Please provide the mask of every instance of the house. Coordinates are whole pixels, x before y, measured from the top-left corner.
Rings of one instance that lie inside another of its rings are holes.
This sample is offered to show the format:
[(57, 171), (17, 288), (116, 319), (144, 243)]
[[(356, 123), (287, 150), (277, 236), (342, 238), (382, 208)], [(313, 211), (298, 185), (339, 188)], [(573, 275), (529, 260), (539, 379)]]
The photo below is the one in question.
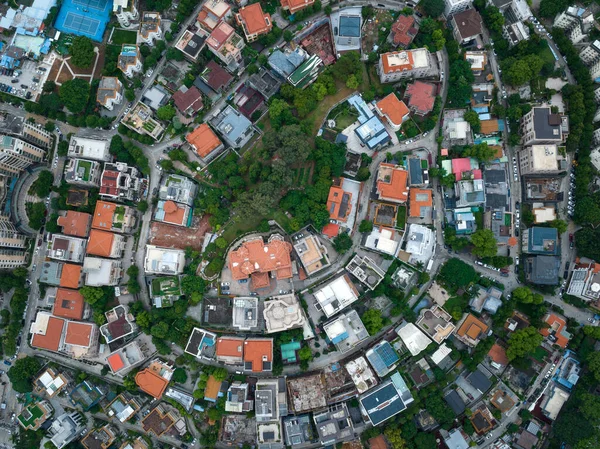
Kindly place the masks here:
[(115, 0), (113, 3), (113, 11), (121, 27), (128, 28), (131, 24), (132, 21), (136, 21), (139, 17), (139, 13), (137, 7), (137, 0)]
[(387, 201), (395, 203), (405, 203), (408, 198), (408, 172), (403, 167), (387, 163), (380, 163), (377, 174), (377, 193), (379, 201)]
[(428, 189), (420, 189), (414, 188), (410, 189), (409, 216), (413, 218), (431, 218), (433, 207), (433, 197), (432, 190)]
[(212, 159), (219, 154), (224, 148), (223, 144), (212, 130), (206, 123), (203, 123), (185, 137), (187, 141), (195, 151), (199, 157), (205, 160), (209, 160)]
[(152, 245), (146, 245), (146, 256), (144, 260), (144, 269), (146, 274), (166, 274), (170, 275), (182, 273), (185, 265), (185, 253), (183, 250), (162, 248)]
[(484, 310), (494, 315), (502, 304), (502, 291), (494, 286), (491, 286), (486, 289), (480, 286), (477, 286), (478, 290), (477, 294), (470, 298), (469, 305), (474, 312), (480, 313)]
[(553, 421), (557, 418), (564, 404), (568, 401), (570, 394), (562, 389), (556, 384), (551, 383), (549, 387), (546, 391), (540, 403), (539, 407), (546, 418)]
[(374, 427), (381, 424), (404, 410), (414, 401), (409, 389), (400, 374), (397, 372), (386, 381), (362, 395), (358, 398), (362, 413)]
[(522, 137), (522, 146), (539, 145), (546, 145), (561, 144), (565, 138), (563, 121), (568, 120), (559, 114), (553, 113), (548, 105), (547, 107), (534, 107), (521, 118), (520, 127), (520, 134)]
[(36, 431), (44, 424), (54, 411), (53, 407), (45, 400), (32, 402), (22, 409), (21, 413), (17, 417), (17, 421), (22, 428), (26, 430)]
[(525, 270), (526, 280), (535, 284), (548, 285), (558, 285), (559, 281), (558, 277), (561, 264), (560, 256), (537, 255), (528, 257), (525, 260)]
[(102, 77), (98, 86), (96, 101), (105, 108), (111, 111), (113, 110), (114, 106), (120, 104), (123, 98), (123, 85), (117, 77)]
[(406, 242), (405, 252), (409, 254), (408, 263), (414, 265), (422, 264), (426, 267), (434, 254), (436, 239), (435, 232), (428, 227), (415, 223), (409, 225), (408, 233), (406, 235)]
[(284, 430), (285, 446), (297, 446), (309, 444), (314, 440), (314, 433), (310, 414), (304, 414), (300, 415), (292, 415), (282, 418), (282, 426)]
[(575, 353), (569, 350), (567, 350), (554, 375), (553, 380), (567, 390), (571, 391), (579, 381), (582, 369), (581, 362), (575, 358)]
[(347, 7), (334, 12), (329, 15), (333, 37), (333, 43), (337, 54), (342, 54), (349, 51), (360, 51), (361, 47), (361, 32), (363, 24), (362, 21), (362, 12), (360, 7)]
[(518, 22), (507, 24), (503, 27), (503, 36), (508, 42), (510, 47), (514, 47), (516, 45), (520, 42), (529, 39), (530, 35), (529, 29), (525, 23), (519, 20)]
[(204, 358), (207, 359), (214, 359), (216, 349), (215, 345), (217, 338), (216, 334), (199, 328), (194, 328), (189, 338), (185, 348), (185, 352), (194, 356), (200, 359)]
[(524, 251), (530, 254), (551, 255), (556, 255), (560, 254), (560, 246), (558, 238), (558, 232), (556, 228), (533, 226), (523, 233), (523, 242), (522, 244)]
[(444, 395), (444, 400), (452, 410), (456, 416), (462, 415), (466, 409), (465, 403), (461, 397), (456, 390), (450, 390)]
[(566, 320), (562, 317), (554, 313), (547, 313), (543, 320), (550, 327), (543, 327), (540, 331), (541, 334), (548, 339), (551, 344), (555, 344), (564, 349), (566, 348), (571, 337), (571, 334), (567, 330)]
[(432, 111), (435, 104), (435, 95), (436, 87), (432, 84), (419, 81), (415, 81), (407, 86), (405, 93), (405, 98), (408, 98), (408, 106), (416, 115), (424, 116), (428, 114)]
[(78, 290), (74, 290), (63, 288), (58, 288), (56, 292), (55, 300), (52, 312), (53, 316), (76, 320), (82, 320), (86, 311), (86, 304), (84, 299)]
[(170, 97), (170, 93), (164, 88), (160, 85), (154, 85), (143, 93), (141, 100), (146, 105), (154, 111), (156, 111), (163, 106), (166, 105)]
[(242, 50), (245, 46), (244, 41), (227, 22), (221, 21), (215, 28), (206, 40), (208, 48), (217, 58), (223, 62), (231, 73), (235, 72), (243, 62), (242, 54)]
[(447, 343), (443, 343), (434, 353), (432, 353), (430, 357), (432, 362), (436, 365), (441, 369), (446, 370), (452, 367), (454, 363), (450, 357), (451, 352), (452, 354), (452, 349), (445, 344)]
[(254, 135), (256, 131), (251, 121), (238, 111), (228, 104), (222, 111), (211, 120), (211, 125), (220, 134), (227, 145), (237, 149), (241, 148), (247, 144)]
[(475, 430), (478, 435), (484, 435), (488, 432), (493, 429), (494, 425), (494, 419), (493, 417), (485, 405), (481, 407), (484, 408), (475, 410), (469, 419)]
[(141, 407), (141, 405), (136, 398), (126, 392), (124, 392), (119, 395), (108, 405), (106, 414), (110, 417), (116, 418), (119, 422), (123, 423), (129, 420), (138, 412)]
[(189, 88), (183, 85), (174, 93), (173, 97), (174, 103), (178, 111), (186, 121), (190, 122), (194, 115), (198, 113), (204, 106), (201, 93), (195, 85)]
[(341, 187), (334, 185), (331, 186), (327, 200), (327, 208), (329, 211), (330, 219), (341, 222), (347, 222), (352, 211), (351, 204), (352, 193), (344, 191)]
[(152, 433), (157, 437), (159, 437), (171, 429), (179, 418), (177, 414), (173, 410), (167, 409), (165, 405), (160, 404), (151, 411), (141, 422), (142, 427), (145, 432), (149, 434)]
[(243, 363), (244, 339), (239, 337), (222, 336), (216, 339), (216, 359), (218, 362), (222, 362), (229, 365), (240, 365)]
[(142, 70), (142, 63), (141, 56), (138, 45), (127, 44), (123, 44), (120, 53), (118, 57), (117, 66), (123, 73), (126, 77), (131, 78)]
[(211, 402), (216, 403), (220, 395), (221, 386), (223, 382), (218, 380), (212, 375), (210, 375), (206, 383), (206, 387), (204, 391), (204, 400)]
[(258, 323), (258, 298), (254, 297), (236, 297), (233, 301), (232, 318), (232, 325), (236, 330), (245, 331), (256, 330)]
[(560, 154), (556, 145), (533, 145), (522, 148), (518, 153), (520, 171), (521, 175), (557, 175), (568, 170), (568, 162), (565, 156)]
[(313, 5), (315, 0), (280, 0), (281, 8), (285, 10), (289, 11), (290, 14), (294, 14), (296, 12), (309, 6)]
[[(410, 111), (404, 102), (398, 99), (398, 98), (394, 92), (392, 92), (377, 103), (377, 112), (385, 119), (392, 129), (396, 132), (400, 130), (402, 125), (410, 116)], [(399, 17), (405, 17), (404, 15)]]
[(475, 8), (470, 8), (456, 14), (454, 14), (451, 20), (451, 25), (453, 29), (453, 35), (456, 41), (460, 44), (465, 44), (477, 38), (482, 32), (482, 18)]
[(489, 328), (485, 323), (473, 315), (468, 313), (460, 322), (454, 336), (468, 346), (475, 347), (481, 339), (485, 337)]
[(84, 257), (84, 253), (86, 246), (86, 240), (78, 238), (57, 234), (53, 234), (50, 241), (50, 247), (48, 253), (49, 258), (70, 262), (81, 263)]
[(359, 295), (357, 290), (347, 274), (337, 277), (313, 293), (317, 302), (315, 306), (318, 310), (323, 312), (328, 319), (357, 300)]
[(428, 347), (431, 341), (421, 330), (412, 323), (408, 323), (404, 322), (395, 330), (402, 341), (404, 345), (413, 356), (416, 356)]
[(272, 370), (273, 358), (273, 339), (261, 338), (249, 338), (244, 341), (243, 358), (245, 370), (255, 372), (263, 372)]
[(197, 17), (197, 21), (206, 31), (211, 32), (216, 27), (219, 22), (223, 20), (227, 21), (231, 16), (231, 7), (226, 0), (215, 0), (203, 3), (202, 8)]
[(135, 213), (131, 207), (109, 202), (98, 200), (94, 212), (92, 222), (92, 229), (123, 233), (128, 233), (132, 231), (135, 225)]
[(305, 326), (306, 319), (302, 308), (295, 295), (291, 294), (289, 295), (282, 295), (273, 297), (269, 300), (264, 301), (263, 317), (265, 322), (266, 333), (272, 333), (284, 331), (290, 329)]
[(468, 437), (463, 430), (459, 427), (454, 429), (447, 433), (447, 436), (444, 437), (444, 442), (449, 449), (467, 449), (470, 447), (467, 441)]
[(539, 440), (537, 436), (531, 433), (527, 429), (522, 429), (517, 440), (514, 444), (515, 449), (533, 449), (537, 444)]
[(444, 6), (445, 4), (444, 13), (444, 17), (447, 19), (455, 14), (459, 13), (472, 6), (472, 0), (444, 0)]
[(176, 203), (170, 200), (166, 201), (160, 200), (157, 204), (154, 215), (154, 220), (165, 223), (185, 227), (189, 227), (193, 218), (192, 213), (192, 209), (188, 206), (184, 204)]
[(593, 262), (585, 263), (578, 259), (576, 259), (574, 268), (572, 271), (570, 282), (567, 290), (567, 294), (583, 299), (585, 301), (597, 301), (600, 297), (600, 264)]
[(478, 368), (466, 377), (466, 381), (476, 390), (481, 394), (483, 394), (488, 391), (492, 387), (492, 383), (488, 377)]
[(65, 165), (64, 175), (66, 183), (79, 185), (87, 187), (99, 187), (100, 183), (101, 169), (101, 165), (99, 162), (80, 159), (74, 159), (70, 158)]
[(347, 440), (354, 438), (354, 428), (351, 417), (345, 402), (330, 406), (326, 409), (322, 411), (313, 413), (313, 418), (319, 437), (320, 442), (323, 448), (329, 445), (334, 445)]
[(394, 83), (407, 78), (417, 79), (435, 75), (437, 70), (432, 60), (432, 56), (426, 48), (420, 48), (418, 49), (406, 50), (395, 52), (382, 53), (379, 60), (378, 71), (381, 83)]
[(50, 440), (55, 446), (58, 449), (62, 449), (77, 437), (81, 435), (79, 434), (84, 430), (85, 422), (83, 415), (76, 411), (68, 414), (66, 413), (57, 417), (52, 423), (51, 427), (48, 429), (48, 433)]
[(302, 47), (298, 46), (292, 50), (290, 47), (284, 47), (283, 51), (279, 49), (274, 50), (268, 57), (268, 64), (271, 69), (282, 81), (288, 79), (303, 63), (310, 56)]
[(273, 26), (270, 14), (264, 13), (260, 4), (261, 3), (254, 3), (239, 9), (238, 13), (235, 14), (236, 21), (243, 29), (246, 39), (249, 42), (255, 41), (260, 35), (267, 34), (270, 32)]
[(86, 254), (89, 255), (112, 258), (119, 258), (121, 257), (126, 245), (126, 238), (122, 235), (95, 229), (92, 229), (90, 233), (86, 250)]
[(118, 376), (123, 377), (132, 369), (140, 364), (145, 360), (146, 356), (142, 350), (137, 340), (134, 340), (113, 352), (106, 357), (106, 361), (112, 373)]
[(47, 395), (50, 399), (65, 388), (69, 381), (67, 377), (64, 374), (56, 372), (51, 368), (47, 368), (42, 374), (33, 381), (34, 391), (40, 395)]
[(352, 379), (352, 380), (356, 386), (358, 392), (360, 395), (378, 384), (377, 378), (364, 357), (361, 356), (346, 363), (344, 367)]
[(77, 289), (82, 286), (81, 275), (81, 271), (82, 267), (78, 265), (49, 261), (45, 261), (42, 266), (42, 271), (40, 277), (40, 282), (51, 285), (73, 289)]
[(133, 333), (137, 330), (137, 325), (135, 324), (133, 315), (128, 313), (128, 309), (126, 305), (118, 305), (112, 309), (105, 312), (106, 321), (107, 322), (100, 327), (100, 331), (104, 337), (107, 343), (112, 343)]
[(377, 286), (385, 277), (385, 273), (372, 259), (367, 256), (362, 256), (356, 254), (346, 266), (346, 270), (355, 277), (369, 289), (374, 290)]
[(370, 336), (358, 314), (355, 310), (351, 310), (338, 316), (322, 326), (329, 341), (342, 353), (347, 352)]
[(157, 399), (161, 398), (167, 386), (173, 375), (174, 369), (173, 365), (165, 362), (157, 358), (152, 361), (148, 367), (138, 372), (135, 376), (135, 383), (142, 391)]
[(92, 257), (85, 257), (84, 259), (83, 268), (79, 267), (85, 276), (85, 285), (98, 287), (103, 286), (117, 286), (120, 280), (122, 273), (122, 260), (107, 259)]
[(98, 329), (94, 324), (81, 322), (69, 321), (52, 315), (46, 312), (39, 312), (36, 316), (36, 320), (31, 323), (30, 333), (32, 334), (30, 343), (33, 347), (54, 352), (60, 352), (75, 358), (83, 358), (96, 355), (98, 348)]
[(297, 255), (307, 276), (309, 276), (331, 265), (330, 263), (326, 247), (322, 243), (320, 239), (309, 231), (306, 229), (292, 236), (293, 245)]
[(388, 41), (395, 47), (407, 48), (412, 42), (418, 31), (415, 25), (415, 18), (411, 15), (400, 15), (396, 21), (392, 25), (390, 33), (388, 36)]
[(500, 386), (495, 392), (492, 396), (490, 400), (490, 404), (491, 404), (503, 413), (508, 412), (515, 404), (515, 400), (512, 398), (518, 398), (513, 394), (509, 393), (509, 391), (505, 391), (504, 387)]
[(275, 449), (284, 449), (283, 440), (281, 430), (280, 421), (275, 422), (257, 423), (256, 428), (256, 436), (257, 447)]
[(509, 362), (506, 352), (505, 348), (497, 343), (495, 343), (490, 350), (487, 355), (490, 358), (492, 367), (496, 368), (496, 369), (500, 370), (508, 366)]
[(249, 385), (246, 383), (242, 383), (239, 381), (234, 381), (229, 388), (226, 395), (225, 411), (231, 413), (247, 413), (254, 410), (254, 402), (249, 395)]
[(373, 229), (364, 242), (365, 247), (375, 251), (390, 255), (395, 257), (399, 250), (402, 238), (402, 233), (390, 228), (374, 226)]
[(264, 67), (260, 67), (258, 73), (253, 74), (248, 77), (246, 83), (248, 86), (260, 93), (265, 100), (269, 99), (279, 91), (282, 81), (276, 77), (274, 73)]
[(397, 353), (392, 346), (387, 340), (382, 340), (368, 350), (365, 354), (367, 359), (379, 378), (383, 378), (395, 368), (400, 359)]
[(289, 76), (287, 80), (292, 86), (303, 89), (315, 81), (320, 71), (320, 68), (323, 63), (322, 59), (317, 55), (312, 55), (293, 71)]
[(455, 329), (455, 327), (452, 323), (452, 317), (443, 309), (437, 305), (435, 305), (429, 309), (422, 309), (419, 313), (419, 317), (416, 322), (416, 325), (432, 338), (435, 343), (440, 344), (450, 336)]
[(190, 178), (175, 174), (170, 174), (163, 178), (159, 189), (158, 196), (160, 200), (168, 201), (169, 200), (184, 204), (188, 206), (193, 206), (197, 190), (197, 186)]
[(143, 176), (136, 167), (130, 166), (120, 161), (115, 163), (105, 163), (100, 182), (100, 196), (106, 199), (117, 201), (136, 201), (143, 193)]
[[(151, 137), (156, 141), (159, 140), (165, 129), (158, 121), (153, 118), (153, 112), (151, 107), (140, 101), (134, 105), (133, 109), (122, 118), (121, 123), (130, 129), (138, 133), (147, 135)], [(159, 95), (163, 95), (161, 92)]]
[(377, 149), (387, 144), (391, 141), (391, 137), (378, 116), (373, 113), (360, 94), (356, 94), (348, 99), (348, 103), (358, 112), (358, 120), (360, 124), (354, 131), (359, 140), (371, 150)]
[(138, 42), (147, 44), (153, 46), (155, 41), (162, 39), (161, 20), (161, 15), (157, 12), (149, 12), (145, 11), (142, 15), (138, 32)]
[(229, 73), (214, 61), (210, 60), (198, 78), (194, 81), (194, 85), (206, 95), (213, 97), (223, 91), (232, 82), (233, 78)]
[(259, 378), (256, 383), (255, 392), (255, 414), (257, 423), (279, 421), (279, 418), (288, 414), (286, 387), (285, 377), (271, 379)]
[(100, 428), (90, 430), (81, 440), (82, 446), (86, 449), (108, 449), (115, 440), (116, 438), (115, 431), (111, 426), (107, 424)]
[(194, 63), (198, 62), (199, 56), (205, 45), (206, 39), (205, 34), (198, 30), (194, 30), (186, 29), (181, 36), (175, 45), (175, 48), (182, 52), (186, 59)]
[(62, 233), (65, 235), (84, 238), (88, 236), (90, 228), (92, 217), (90, 214), (86, 213), (69, 210), (70, 211), (62, 211), (57, 220), (58, 226), (62, 228)]

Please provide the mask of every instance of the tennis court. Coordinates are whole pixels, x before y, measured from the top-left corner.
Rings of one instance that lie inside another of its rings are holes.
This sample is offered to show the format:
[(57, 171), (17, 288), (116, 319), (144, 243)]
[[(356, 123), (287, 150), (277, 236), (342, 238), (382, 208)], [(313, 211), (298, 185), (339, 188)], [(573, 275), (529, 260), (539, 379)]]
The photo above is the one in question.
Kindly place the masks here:
[(88, 37), (93, 40), (98, 42), (102, 42), (105, 29), (110, 19), (112, 4), (112, 0), (65, 0), (63, 3), (55, 24), (55, 28), (64, 33)]

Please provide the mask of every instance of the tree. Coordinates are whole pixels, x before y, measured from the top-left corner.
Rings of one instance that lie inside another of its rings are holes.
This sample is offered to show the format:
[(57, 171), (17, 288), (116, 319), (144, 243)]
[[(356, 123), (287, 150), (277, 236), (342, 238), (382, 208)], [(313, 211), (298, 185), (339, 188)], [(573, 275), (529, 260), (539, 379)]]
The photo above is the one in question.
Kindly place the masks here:
[(47, 93), (52, 92), (56, 89), (56, 84), (54, 81), (48, 80), (50, 81), (46, 81), (43, 86), (43, 92)]
[(380, 310), (376, 309), (369, 309), (363, 314), (361, 318), (366, 329), (370, 335), (374, 335), (378, 333), (383, 327), (383, 320), (382, 315)]
[(41, 366), (40, 362), (36, 358), (27, 356), (27, 357), (17, 359), (8, 371), (7, 374), (14, 390), (20, 393), (32, 392), (32, 384), (33, 376), (40, 370)]
[(590, 354), (587, 359), (588, 365), (588, 369), (593, 375), (596, 380), (596, 381), (600, 382), (600, 352), (596, 351)]
[(54, 180), (54, 175), (49, 170), (44, 170), (39, 173), (38, 177), (34, 183), (35, 191), (36, 195), (41, 198), (44, 198), (48, 196), (51, 190)]
[(133, 89), (125, 89), (125, 97), (127, 101), (131, 102), (135, 100), (135, 93)]
[(434, 434), (422, 432), (419, 432), (416, 436), (414, 440), (414, 444), (417, 449), (433, 449), (437, 448), (436, 439)]
[(162, 321), (161, 321), (151, 327), (150, 332), (152, 336), (161, 339), (165, 339), (169, 332), (169, 326), (166, 322)]
[(313, 358), (313, 356), (311, 348), (307, 345), (301, 348), (298, 352), (298, 356), (300, 361), (311, 361)]
[(94, 47), (91, 40), (84, 36), (77, 36), (73, 38), (71, 46), (69, 48), (70, 61), (75, 67), (86, 68), (90, 66), (94, 59)]
[(373, 229), (373, 224), (371, 221), (367, 220), (363, 220), (360, 224), (359, 228), (359, 232), (363, 233), (367, 233), (372, 231)]
[(59, 156), (67, 156), (68, 152), (69, 144), (69, 142), (65, 140), (61, 140), (58, 144), (57, 152)]
[(441, 396), (434, 394), (426, 399), (425, 403), (426, 409), (436, 420), (442, 426), (452, 423), (454, 419), (454, 414), (441, 397)]
[(369, 168), (367, 167), (361, 167), (358, 171), (356, 177), (357, 181), (363, 182), (369, 179), (371, 174)]
[(464, 120), (469, 123), (471, 127), (475, 133), (479, 133), (481, 129), (481, 124), (478, 113), (472, 110), (470, 110), (465, 113), (464, 114)]
[(458, 288), (465, 287), (478, 279), (477, 273), (472, 266), (456, 258), (452, 258), (445, 263), (440, 270), (440, 277), (448, 284), (456, 286)]
[(496, 150), (488, 145), (485, 141), (484, 143), (476, 144), (469, 146), (464, 149), (463, 155), (475, 158), (483, 162), (486, 162), (496, 157)]
[(513, 332), (508, 339), (508, 348), (506, 352), (509, 360), (511, 361), (518, 357), (523, 357), (532, 352), (544, 341), (542, 336), (535, 327), (529, 326), (529, 327)]
[(586, 392), (585, 392), (580, 395), (581, 404), (579, 409), (583, 416), (591, 423), (596, 424), (600, 421), (600, 396)]
[(348, 234), (343, 232), (334, 238), (333, 242), (333, 246), (336, 251), (340, 254), (344, 254), (346, 252), (351, 248), (353, 244), (352, 240)]
[(539, 13), (541, 17), (548, 18), (554, 18), (558, 14), (563, 11), (569, 6), (570, 2), (567, 0), (541, 0), (539, 7)]
[(472, 253), (478, 257), (488, 257), (495, 256), (497, 252), (497, 242), (491, 229), (480, 229), (471, 235), (471, 241), (474, 246)]
[(60, 98), (64, 105), (72, 112), (76, 114), (82, 112), (88, 103), (90, 91), (90, 85), (83, 79), (76, 78), (67, 81), (62, 84), (59, 92)]
[(558, 234), (562, 234), (566, 232), (568, 227), (567, 222), (563, 220), (559, 219), (555, 219), (550, 222), (549, 223), (550, 226), (556, 229), (557, 229)]
[(286, 29), (283, 34), (283, 38), (286, 42), (290, 42), (293, 38), (293, 33), (289, 30)]
[(140, 200), (137, 205), (137, 209), (141, 212), (144, 213), (148, 210), (149, 206), (147, 201), (145, 200)]
[(442, 0), (422, 0), (420, 5), (424, 13), (428, 16), (435, 18), (439, 17), (443, 12), (445, 8), (444, 1)]
[(46, 210), (44, 203), (40, 202), (34, 203), (26, 203), (26, 211), (29, 222), (29, 227), (35, 230), (38, 230), (42, 227)]
[(79, 291), (82, 296), (83, 296), (85, 301), (92, 306), (93, 306), (104, 297), (104, 292), (102, 288), (98, 287), (84, 286)]
[(535, 293), (527, 287), (516, 287), (512, 293), (512, 297), (517, 301), (521, 303), (538, 305), (543, 303), (543, 297), (540, 293)]
[(223, 381), (227, 379), (228, 375), (228, 371), (224, 368), (215, 368), (213, 372), (212, 371), (212, 376), (218, 381)]
[(406, 442), (402, 437), (402, 433), (400, 428), (396, 426), (389, 425), (384, 429), (384, 434), (388, 442), (393, 449), (404, 449), (406, 446)]
[(329, 4), (325, 6), (323, 10), (325, 14), (325, 15), (329, 16), (332, 12), (332, 8)]
[(166, 121), (170, 121), (176, 114), (175, 108), (170, 105), (166, 105), (161, 107), (156, 111), (157, 117), (161, 120)]
[(441, 50), (445, 47), (446, 41), (443, 34), (443, 30), (437, 29), (433, 31), (432, 36), (432, 40), (437, 50)]
[(169, 47), (166, 53), (166, 59), (168, 60), (183, 61), (185, 58), (184, 54), (181, 51), (174, 47)]
[(179, 367), (174, 370), (173, 374), (172, 379), (174, 382), (183, 384), (187, 382), (188, 377), (186, 372), (185, 369)]
[(354, 74), (353, 74), (349, 76), (346, 81), (346, 87), (348, 87), (350, 89), (357, 89), (359, 85), (359, 82)]
[(255, 64), (251, 64), (246, 67), (247, 74), (252, 75), (258, 73), (259, 69), (257, 65)]

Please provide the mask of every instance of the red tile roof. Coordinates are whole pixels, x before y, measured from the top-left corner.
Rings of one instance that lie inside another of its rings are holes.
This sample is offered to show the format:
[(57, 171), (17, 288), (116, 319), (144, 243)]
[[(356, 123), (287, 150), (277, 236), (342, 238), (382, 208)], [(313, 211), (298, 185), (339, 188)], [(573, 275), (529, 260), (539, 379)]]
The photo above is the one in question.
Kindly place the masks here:
[(405, 170), (392, 164), (385, 163), (381, 163), (379, 170), (383, 169), (387, 169), (391, 170), (391, 174), (388, 180), (377, 180), (377, 189), (380, 199), (388, 199), (394, 201), (406, 202), (408, 195), (408, 189), (407, 185), (408, 179), (408, 172)]
[(238, 357), (242, 360), (244, 344), (244, 340), (240, 338), (236, 337), (218, 337), (216, 345), (216, 356), (227, 357)]
[(65, 343), (73, 345), (85, 347), (89, 347), (91, 343), (91, 338), (93, 331), (94, 325), (90, 323), (87, 323), (70, 321), (67, 324), (65, 340)]
[(569, 339), (561, 333), (566, 330), (566, 323), (565, 319), (553, 313), (547, 315), (544, 321), (551, 327), (547, 328), (540, 329), (541, 334), (546, 337), (552, 333), (556, 339), (556, 344), (563, 348), (567, 347)]
[(52, 314), (56, 316), (70, 319), (81, 320), (83, 317), (85, 302), (83, 296), (76, 290), (72, 290), (64, 288), (58, 288), (56, 295)]
[(62, 270), (60, 280), (60, 287), (64, 287), (78, 289), (81, 277), (81, 273), (82, 267), (79, 265), (64, 263), (62, 265)]
[(219, 91), (230, 84), (233, 78), (226, 70), (219, 65), (213, 60), (210, 60), (206, 66), (206, 72), (202, 76), (208, 86), (214, 90)]
[(110, 257), (112, 252), (112, 248), (115, 236), (113, 233), (109, 232), (92, 229), (87, 245), (86, 254), (99, 256), (104, 257)]
[(272, 23), (270, 14), (264, 13), (260, 3), (254, 3), (241, 8), (236, 16), (236, 19), (239, 24), (244, 26), (245, 31), (248, 35), (265, 34), (269, 32), (272, 28)]
[(509, 361), (507, 356), (506, 351), (503, 347), (495, 343), (492, 347), (488, 353), (488, 356), (495, 362), (501, 365), (506, 366), (508, 365)]
[(119, 191), (117, 181), (118, 183), (118, 178), (120, 173), (117, 171), (108, 170), (104, 170), (102, 174), (101, 179), (100, 193), (110, 195), (117, 195)]
[(184, 221), (186, 209), (181, 205), (179, 205), (173, 201), (169, 200), (164, 203), (163, 207), (165, 214), (164, 212), (163, 222), (179, 225), (185, 225)]
[(213, 30), (206, 41), (209, 46), (218, 51), (228, 40), (236, 31), (226, 22), (221, 21), (217, 27)]
[(107, 361), (111, 368), (113, 372), (117, 372), (122, 369), (125, 365), (120, 354), (116, 353), (111, 355), (107, 358)]
[(340, 186), (332, 186), (330, 189), (326, 206), (330, 214), (330, 218), (339, 221), (346, 222), (352, 210), (351, 203), (352, 194), (343, 190)]
[(404, 120), (409, 114), (409, 110), (405, 103), (397, 98), (397, 96), (392, 92), (377, 103), (377, 107), (381, 114), (385, 116), (392, 126), (398, 126), (402, 124)]
[(410, 192), (410, 208), (409, 206), (410, 217), (421, 217), (421, 207), (427, 207), (431, 208), (433, 206), (432, 195), (432, 190), (427, 189), (411, 188), (409, 194)]
[(158, 374), (152, 370), (146, 368), (136, 374), (135, 378), (135, 382), (141, 390), (152, 396), (157, 399), (161, 398), (169, 382), (169, 381), (162, 377)]
[(435, 103), (435, 85), (419, 81), (416, 81), (408, 86), (405, 92), (405, 97), (409, 97), (409, 107), (413, 109), (417, 113), (423, 115), (432, 111)]
[(284, 9), (288, 9), (291, 14), (313, 4), (316, 0), (280, 0), (281, 6)]
[(322, 232), (325, 236), (332, 238), (336, 237), (338, 235), (340, 227), (339, 225), (331, 223), (328, 223), (323, 227)]
[(113, 226), (113, 219), (117, 205), (117, 204), (109, 202), (98, 200), (95, 207), (92, 224), (92, 229), (100, 229), (110, 231)]
[(234, 280), (246, 279), (252, 274), (257, 272), (262, 273), (275, 272), (277, 279), (288, 279), (292, 277), (291, 262), (291, 244), (285, 241), (275, 239), (266, 245), (261, 237), (245, 242), (237, 249), (230, 252), (229, 257), (229, 267)]
[(189, 108), (191, 113), (195, 113), (201, 110), (203, 107), (202, 95), (201, 94), (197, 87), (193, 86), (183, 93), (180, 89), (173, 96), (175, 105), (183, 115), (187, 113)]
[(273, 359), (273, 339), (247, 339), (244, 343), (244, 363), (252, 363), (252, 372), (260, 372), (264, 371), (263, 364), (265, 362), (270, 362), (272, 365)]
[(203, 159), (223, 144), (218, 137), (206, 123), (203, 123), (192, 132), (186, 136), (186, 139), (189, 144), (193, 146), (197, 153)]
[(47, 326), (44, 334), (33, 334), (31, 345), (35, 347), (52, 351), (57, 352), (59, 348), (65, 321), (62, 319), (50, 316), (48, 320)]
[[(399, 72), (407, 70), (412, 70), (414, 65), (414, 59), (411, 51), (404, 52), (391, 52), (385, 53), (381, 55), (381, 60), (383, 67), (383, 71), (385, 75), (392, 72)], [(405, 64), (398, 65), (394, 65), (390, 64), (388, 57), (396, 55), (402, 53), (406, 53), (407, 60)]]
[(391, 27), (392, 40), (394, 45), (401, 45), (406, 48), (411, 42), (416, 34), (416, 31), (413, 27), (415, 20), (413, 16), (400, 15), (395, 23)]
[(57, 225), (62, 227), (62, 233), (66, 235), (81, 237), (87, 237), (91, 218), (91, 214), (73, 211), (67, 211), (66, 216), (58, 216)]

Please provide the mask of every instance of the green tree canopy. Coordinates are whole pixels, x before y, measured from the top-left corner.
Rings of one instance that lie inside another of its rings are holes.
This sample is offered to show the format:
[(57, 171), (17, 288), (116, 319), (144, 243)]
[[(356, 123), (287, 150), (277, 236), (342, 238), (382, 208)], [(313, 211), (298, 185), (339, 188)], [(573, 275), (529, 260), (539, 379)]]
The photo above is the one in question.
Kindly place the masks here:
[(89, 304), (93, 306), (104, 297), (104, 291), (99, 287), (84, 286), (79, 290), (80, 294), (84, 297), (84, 300)]
[(353, 243), (351, 237), (347, 233), (343, 232), (334, 238), (333, 242), (333, 246), (336, 251), (340, 254), (347, 252), (352, 247)]
[(83, 79), (76, 78), (67, 81), (62, 84), (59, 92), (60, 98), (64, 105), (72, 112), (76, 114), (82, 112), (85, 108), (88, 102), (90, 93), (90, 85)]
[(435, 18), (439, 17), (444, 11), (445, 5), (443, 0), (423, 0), (419, 3), (424, 13), (428, 16)]
[(447, 284), (452, 285), (458, 288), (467, 286), (478, 279), (477, 273), (472, 266), (455, 257), (447, 261), (442, 267), (440, 271), (440, 276)]
[(370, 233), (373, 229), (373, 224), (371, 221), (367, 220), (363, 220), (360, 224), (359, 228), (359, 232), (364, 233)]
[(543, 341), (543, 337), (535, 327), (529, 326), (529, 327), (515, 331), (510, 336), (508, 340), (508, 348), (506, 352), (509, 360), (513, 360), (518, 357), (523, 357), (533, 352)]
[(543, 303), (543, 297), (540, 293), (535, 293), (527, 287), (521, 286), (523, 287), (518, 287), (513, 290), (512, 294), (513, 298), (519, 302), (526, 304), (533, 304), (538, 305)]
[(173, 373), (172, 380), (177, 383), (181, 383), (182, 384), (187, 382), (188, 377), (185, 369), (179, 367), (175, 369)]
[(471, 241), (474, 246), (472, 253), (478, 257), (491, 257), (496, 255), (497, 251), (497, 242), (491, 229), (480, 229), (471, 235)]
[(74, 66), (84, 68), (90, 67), (95, 58), (94, 51), (94, 47), (91, 40), (84, 36), (77, 36), (73, 38), (71, 46), (69, 48), (70, 61)]
[(380, 310), (376, 309), (369, 309), (362, 315), (361, 319), (366, 329), (370, 335), (376, 335), (383, 327), (383, 318)]
[(38, 197), (43, 198), (47, 197), (49, 194), (53, 185), (54, 177), (53, 173), (48, 170), (44, 170), (39, 173), (38, 177), (34, 183), (35, 192)]
[(166, 105), (161, 107), (156, 111), (157, 117), (161, 120), (166, 121), (170, 121), (176, 114), (175, 108), (171, 105)]
[(40, 362), (35, 358), (26, 356), (28, 357), (16, 359), (7, 374), (14, 390), (21, 393), (32, 392), (32, 384), (33, 376), (40, 370), (41, 366)]

